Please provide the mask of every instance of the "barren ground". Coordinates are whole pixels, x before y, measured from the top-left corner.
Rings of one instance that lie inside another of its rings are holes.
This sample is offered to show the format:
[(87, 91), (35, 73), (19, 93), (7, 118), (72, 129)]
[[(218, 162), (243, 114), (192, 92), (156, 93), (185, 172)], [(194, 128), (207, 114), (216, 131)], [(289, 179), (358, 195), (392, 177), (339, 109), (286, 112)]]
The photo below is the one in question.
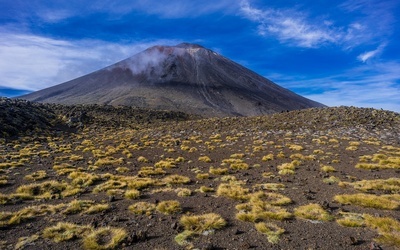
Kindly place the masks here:
[[(399, 115), (381, 111), (350, 108), (332, 108), (315, 111), (298, 111), (270, 116), (250, 118), (233, 118), (159, 122), (133, 128), (129, 126), (98, 126), (91, 124), (75, 132), (61, 132), (1, 139), (0, 147), (0, 249), (7, 249), (91, 249), (100, 249), (111, 242), (112, 234), (97, 237), (98, 248), (91, 248), (82, 242), (89, 233), (103, 227), (119, 228), (125, 230), (125, 237), (114, 244), (116, 249), (368, 249), (375, 243), (377, 249), (399, 249), (400, 166)], [(180, 242), (175, 237), (185, 231), (182, 216), (203, 215), (210, 213), (219, 214), (227, 224), (218, 229), (194, 233)], [(385, 198), (391, 202), (392, 208), (382, 208), (375, 205), (341, 204), (334, 196), (344, 194), (367, 194)], [(156, 205), (169, 200), (179, 201), (178, 208), (166, 215), (159, 207), (143, 214), (136, 214), (128, 208), (139, 202), (147, 202)], [(60, 222), (67, 222), (91, 228), (68, 237), (66, 230), (56, 230), (56, 234), (65, 234), (63, 240), (56, 242), (55, 237), (46, 235), (44, 231)], [(308, 204), (319, 204), (321, 209), (314, 214), (315, 218), (304, 218), (294, 211)], [(285, 230), (275, 240), (258, 231), (255, 225), (263, 222), (273, 227), (272, 231)], [(375, 186), (367, 190), (360, 190), (362, 180), (380, 180), (384, 183), (392, 177), (390, 187)], [(376, 227), (368, 219), (390, 217), (395, 222), (384, 229)], [(357, 226), (344, 226), (338, 222), (351, 215)], [(175, 175), (190, 178), (186, 183), (177, 183), (168, 178)], [(88, 207), (103, 204), (103, 209), (87, 212)], [(136, 197), (126, 197), (129, 190), (137, 190)], [(326, 219), (318, 218), (322, 211), (329, 213)], [(287, 202), (279, 203), (276, 197), (285, 198)], [(376, 169), (364, 169), (362, 164)], [(228, 194), (221, 190), (228, 186)], [(182, 191), (191, 192), (187, 197)], [(284, 213), (286, 218), (277, 218)]]

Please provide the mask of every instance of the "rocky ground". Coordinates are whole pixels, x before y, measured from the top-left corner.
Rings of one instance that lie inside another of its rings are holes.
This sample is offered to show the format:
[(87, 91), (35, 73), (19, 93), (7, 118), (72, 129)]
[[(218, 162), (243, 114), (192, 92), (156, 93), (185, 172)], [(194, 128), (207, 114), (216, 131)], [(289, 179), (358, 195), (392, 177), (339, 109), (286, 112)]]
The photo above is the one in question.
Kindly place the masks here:
[(90, 108), (43, 105), (4, 99), (0, 104), (9, 106), (0, 110), (3, 136), (0, 147), (0, 249), (265, 249), (398, 249), (400, 234), (399, 212), (400, 206), (400, 116), (394, 112), (346, 107), (301, 110), (261, 117), (200, 119), (180, 113), (161, 112), (94, 106)]

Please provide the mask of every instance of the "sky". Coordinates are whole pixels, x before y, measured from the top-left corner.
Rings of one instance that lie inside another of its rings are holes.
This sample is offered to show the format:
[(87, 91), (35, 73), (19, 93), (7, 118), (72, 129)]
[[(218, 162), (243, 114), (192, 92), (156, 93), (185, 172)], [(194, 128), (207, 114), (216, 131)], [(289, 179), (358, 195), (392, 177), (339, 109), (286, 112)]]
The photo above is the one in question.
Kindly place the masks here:
[(301, 95), (329, 106), (346, 106), (369, 107), (400, 112), (400, 14), (400, 0), (329, 0), (318, 1), (304, 0), (300, 1), (290, 0), (170, 0), (166, 1), (154, 0), (94, 0), (90, 1), (74, 0), (0, 0), (0, 96), (12, 97), (49, 87), (79, 77), (127, 58), (153, 45), (175, 45), (183, 42), (196, 43), (212, 50)]

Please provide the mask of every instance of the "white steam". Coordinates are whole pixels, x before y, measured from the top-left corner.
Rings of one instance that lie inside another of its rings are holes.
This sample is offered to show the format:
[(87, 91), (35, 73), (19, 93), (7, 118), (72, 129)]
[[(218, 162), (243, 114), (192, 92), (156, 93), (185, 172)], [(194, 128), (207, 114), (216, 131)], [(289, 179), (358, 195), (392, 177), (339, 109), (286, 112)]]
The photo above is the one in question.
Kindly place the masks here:
[(183, 55), (187, 50), (183, 48), (170, 47), (164, 46), (163, 47), (155, 46), (140, 53), (124, 61), (123, 67), (130, 69), (133, 74), (143, 74), (152, 75), (161, 73), (164, 67), (167, 62), (168, 58), (174, 58), (177, 56)]

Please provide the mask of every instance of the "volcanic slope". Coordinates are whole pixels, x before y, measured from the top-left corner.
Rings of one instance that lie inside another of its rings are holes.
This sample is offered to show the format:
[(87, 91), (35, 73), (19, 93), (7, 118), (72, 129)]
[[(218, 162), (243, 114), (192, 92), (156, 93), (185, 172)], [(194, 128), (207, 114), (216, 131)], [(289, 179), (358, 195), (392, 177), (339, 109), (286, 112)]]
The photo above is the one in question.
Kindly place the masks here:
[[(27, 105), (32, 115), (24, 117), (29, 124), (36, 124), (37, 116), (46, 118), (50, 122), (40, 127), (50, 133), (34, 130), (17, 137), (0, 139), (0, 249), (178, 249), (256, 249), (350, 249), (355, 250), (374, 249), (399, 250), (400, 168), (400, 115), (392, 112), (349, 107), (308, 109), (255, 117), (234, 117), (193, 120), (178, 113), (151, 113), (147, 116), (139, 112), (105, 106), (64, 107), (57, 105), (21, 103), (5, 100), (4, 109), (7, 120), (12, 120), (15, 111)], [(86, 112), (88, 117), (76, 132), (62, 130), (52, 134), (52, 121), (68, 110), (74, 110), (70, 117), (80, 117), (79, 113)], [(116, 124), (105, 127), (103, 117), (115, 112)], [(150, 123), (142, 122), (155, 116), (162, 118)], [(31, 130), (31, 126), (15, 126), (12, 128)]]
[(107, 104), (115, 106), (120, 105), (162, 110), (180, 111), (191, 114), (201, 115), (206, 117), (223, 116), (250, 116), (315, 107), (322, 107), (323, 105), (305, 98), (277, 85), (271, 81), (240, 65), (210, 50), (198, 45), (185, 43), (175, 46), (154, 46), (125, 60), (95, 72), (67, 82), (20, 97), (32, 101), (39, 102), (69, 104)]

